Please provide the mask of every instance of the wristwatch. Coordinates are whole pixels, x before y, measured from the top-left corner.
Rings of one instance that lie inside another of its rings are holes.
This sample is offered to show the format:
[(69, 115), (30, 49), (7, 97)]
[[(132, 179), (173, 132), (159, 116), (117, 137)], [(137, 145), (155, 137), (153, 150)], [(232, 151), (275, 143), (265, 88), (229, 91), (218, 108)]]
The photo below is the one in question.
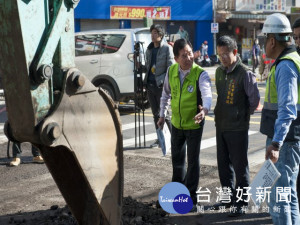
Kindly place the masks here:
[(279, 142), (272, 141), (271, 144), (271, 145), (279, 150), (280, 146)]

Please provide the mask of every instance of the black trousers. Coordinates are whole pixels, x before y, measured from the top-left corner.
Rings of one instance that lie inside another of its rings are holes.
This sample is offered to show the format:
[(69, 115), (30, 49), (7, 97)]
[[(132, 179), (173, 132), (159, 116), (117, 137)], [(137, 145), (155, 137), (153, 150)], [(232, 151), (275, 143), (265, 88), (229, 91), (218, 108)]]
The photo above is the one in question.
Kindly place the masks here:
[[(197, 195), (196, 193), (199, 181), (200, 169), (200, 147), (203, 130), (203, 125), (201, 128), (193, 130), (186, 130), (178, 129), (172, 126), (171, 137), (171, 150), (173, 171), (172, 182), (178, 182), (183, 184), (187, 187), (190, 192), (193, 203), (196, 204), (197, 202)], [(187, 152), (187, 171), (186, 168), (186, 150)], [(186, 142), (187, 148), (183, 148)]]
[[(155, 127), (156, 131), (158, 128), (157, 123), (159, 119), (160, 115), (160, 99), (162, 95), (162, 88), (157, 87), (156, 83), (148, 82), (147, 85), (148, 98), (151, 108), (154, 120)], [(171, 124), (169, 114), (168, 112), (166, 118), (165, 116), (165, 121), (170, 131), (171, 131)]]
[[(18, 142), (13, 142), (13, 147), (12, 145), (13, 153), (13, 157), (16, 158), (16, 157), (19, 158), (21, 157), (22, 150), (21, 148), (21, 144)], [(36, 147), (32, 145), (32, 154), (34, 157), (39, 156), (40, 156), (40, 152), (39, 151), (37, 147), (36, 149)]]
[[(217, 129), (216, 133), (217, 147), (217, 159), (218, 169), (220, 181), (222, 187), (227, 187), (231, 188), (233, 194), (232, 199), (232, 203), (239, 205), (248, 205), (248, 203), (244, 201), (237, 202), (236, 193), (237, 188), (243, 189), (243, 187), (249, 187), (249, 169), (247, 151), (248, 153), (248, 130), (240, 131), (221, 131)], [(246, 194), (241, 198), (244, 200), (248, 200)], [(246, 193), (246, 189), (244, 189), (242, 193)], [(234, 177), (236, 182), (234, 183)]]

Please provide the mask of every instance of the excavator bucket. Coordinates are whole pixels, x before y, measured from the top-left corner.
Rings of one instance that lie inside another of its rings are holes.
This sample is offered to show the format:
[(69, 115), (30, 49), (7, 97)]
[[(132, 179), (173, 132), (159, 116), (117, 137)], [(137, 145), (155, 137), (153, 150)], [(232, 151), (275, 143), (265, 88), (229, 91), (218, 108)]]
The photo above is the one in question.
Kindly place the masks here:
[(79, 224), (120, 224), (123, 187), (123, 179), (122, 142), (122, 138), (118, 113), (111, 102), (109, 97), (99, 89), (99, 93), (95, 92), (65, 98), (57, 110), (60, 112), (57, 119), (55, 114), (46, 120), (50, 121), (57, 121), (61, 120), (62, 128), (62, 133), (65, 137), (65, 141), (71, 146), (71, 149), (62, 144), (55, 147), (50, 147), (42, 145), (38, 145), (44, 158), (46, 164), (66, 201)]
[(3, 84), (8, 117), (5, 127), (5, 133), (11, 141), (30, 142), (39, 148), (47, 166), (70, 209), (79, 224), (88, 225), (95, 225), (102, 224), (117, 225), (121, 224), (123, 188), (123, 156), (122, 137), (119, 113), (111, 99), (102, 90), (98, 90), (74, 65), (74, 9), (80, 0), (0, 0), (0, 74)]

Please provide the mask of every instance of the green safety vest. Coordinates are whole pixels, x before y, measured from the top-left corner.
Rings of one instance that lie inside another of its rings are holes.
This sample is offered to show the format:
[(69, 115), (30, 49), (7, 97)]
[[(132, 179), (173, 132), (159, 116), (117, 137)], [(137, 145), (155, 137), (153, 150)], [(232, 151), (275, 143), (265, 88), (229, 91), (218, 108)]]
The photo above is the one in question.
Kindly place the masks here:
[[(274, 134), (274, 128), (275, 122), (278, 116), (277, 114), (278, 110), (277, 88), (275, 80), (275, 74), (277, 62), (275, 62), (270, 71), (267, 81), (265, 96), (264, 105), (262, 112), (260, 130), (260, 132), (266, 135), (270, 138), (273, 138)], [(297, 116), (296, 120), (293, 120), (286, 137), (284, 141), (300, 141), (300, 115), (299, 117), (300, 101), (299, 95), (300, 91), (300, 85), (298, 81), (298, 93), (297, 112), (298, 116)], [(293, 61), (297, 68), (300, 75), (300, 57), (296, 51), (283, 55), (278, 61), (285, 60), (289, 60)]]
[(200, 74), (204, 71), (201, 67), (194, 63), (189, 74), (185, 78), (183, 82), (182, 87), (181, 85), (179, 75), (179, 64), (177, 63), (170, 66), (169, 73), (169, 81), (171, 92), (171, 97), (172, 117), (171, 121), (173, 126), (179, 129), (189, 130), (198, 129), (201, 127), (201, 124), (195, 124), (194, 117), (199, 111), (198, 105), (202, 105), (202, 101), (201, 94), (199, 90), (199, 80)]
[[(275, 75), (276, 65), (274, 64), (271, 69), (267, 80), (266, 90), (265, 94), (264, 107), (265, 109), (274, 110), (278, 110), (278, 104), (276, 84), (275, 79)], [(300, 57), (297, 52), (292, 52), (280, 58), (280, 60), (288, 59), (294, 62), (300, 74)], [(298, 97), (300, 93), (299, 83), (298, 84)], [(300, 107), (300, 98), (298, 98), (298, 101), (297, 103)]]

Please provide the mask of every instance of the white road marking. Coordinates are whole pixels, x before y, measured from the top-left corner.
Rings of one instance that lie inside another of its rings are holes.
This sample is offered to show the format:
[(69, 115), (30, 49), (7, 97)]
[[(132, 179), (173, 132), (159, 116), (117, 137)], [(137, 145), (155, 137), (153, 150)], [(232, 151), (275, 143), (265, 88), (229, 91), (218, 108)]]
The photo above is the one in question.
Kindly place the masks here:
[[(257, 165), (263, 162), (264, 160), (264, 155), (265, 149), (263, 149), (258, 151), (250, 153), (249, 154), (248, 156), (250, 165), (253, 166)], [(201, 154), (203, 155), (200, 157), (201, 163), (202, 163), (206, 165), (216, 165), (216, 158), (211, 156), (208, 152), (203, 151)], [(212, 137), (212, 138), (205, 139), (201, 141), (201, 150), (207, 149), (211, 147), (216, 146), (216, 137)], [(123, 140), (123, 147), (134, 147), (135, 145), (135, 138), (129, 138)], [(0, 124), (0, 144), (6, 143), (8, 140), (6, 136), (4, 135), (3, 130), (4, 124)], [(157, 134), (155, 133), (149, 133), (151, 134), (146, 134), (146, 142), (153, 141), (157, 139)], [(130, 129), (134, 129), (135, 126), (134, 123), (130, 123), (122, 126), (122, 130), (125, 131)], [(145, 144), (144, 143), (144, 138), (143, 134), (141, 134), (141, 145)], [(252, 135), (258, 133), (258, 131), (249, 131), (249, 135)], [(145, 126), (153, 124), (154, 123), (149, 122), (145, 122)], [(137, 145), (139, 145), (139, 138), (137, 138)], [(142, 133), (142, 129), (141, 132)]]
[[(135, 123), (131, 123), (123, 125), (122, 126), (122, 131), (129, 130), (130, 129), (134, 129), (135, 127)], [(152, 124), (153, 124), (154, 127), (154, 123), (146, 122), (145, 121), (145, 126)], [(142, 125), (142, 121), (141, 124), (141, 129), (143, 126)], [(137, 129), (138, 127), (138, 122), (137, 124)]]
[[(123, 147), (135, 146), (135, 138), (129, 138), (131, 139), (127, 139), (123, 140)], [(155, 133), (150, 133), (152, 134), (147, 134), (145, 138), (146, 140), (146, 142), (156, 140), (157, 138), (157, 134)], [(141, 142), (142, 146), (144, 143), (143, 140), (144, 142), (144, 137), (145, 136), (141, 135)], [(139, 145), (139, 138), (137, 138), (137, 145)]]
[[(201, 141), (201, 150), (215, 146), (216, 146), (216, 137), (214, 137), (212, 138), (206, 139)], [(255, 134), (259, 132), (257, 131), (249, 131), (248, 134), (249, 136)]]

